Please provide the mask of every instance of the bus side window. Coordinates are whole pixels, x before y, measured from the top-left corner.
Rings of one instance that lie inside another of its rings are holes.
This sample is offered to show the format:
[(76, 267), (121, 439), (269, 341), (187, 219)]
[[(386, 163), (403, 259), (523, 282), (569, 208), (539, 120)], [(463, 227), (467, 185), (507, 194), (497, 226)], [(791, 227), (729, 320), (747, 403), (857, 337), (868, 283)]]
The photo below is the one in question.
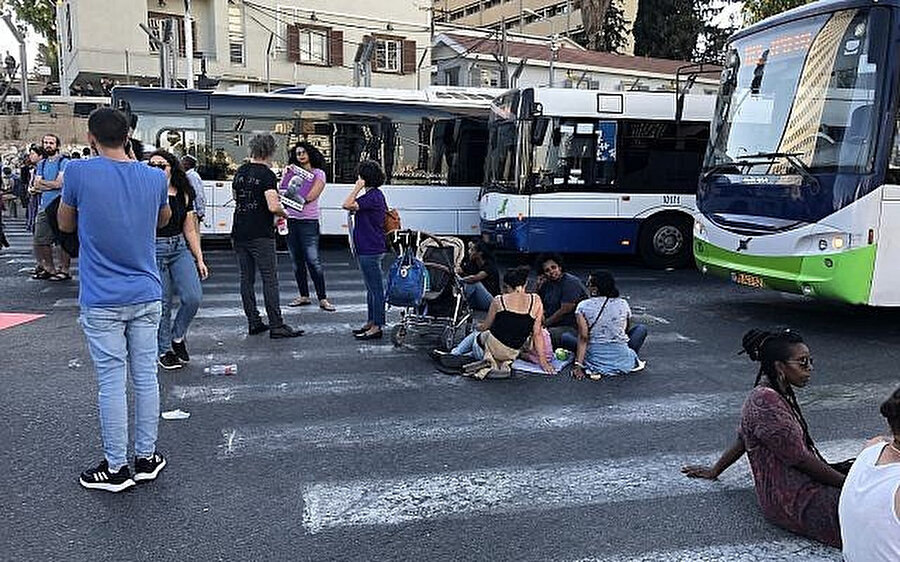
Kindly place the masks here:
[(886, 183), (895, 184), (900, 184), (900, 118), (896, 123), (888, 168), (886, 176)]

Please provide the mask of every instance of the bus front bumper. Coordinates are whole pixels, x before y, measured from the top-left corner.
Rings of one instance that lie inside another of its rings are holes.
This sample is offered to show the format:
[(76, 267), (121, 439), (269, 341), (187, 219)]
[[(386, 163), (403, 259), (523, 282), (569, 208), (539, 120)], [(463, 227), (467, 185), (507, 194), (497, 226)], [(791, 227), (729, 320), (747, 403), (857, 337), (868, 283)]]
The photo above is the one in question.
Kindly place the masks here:
[(759, 256), (726, 250), (695, 238), (694, 243), (694, 255), (697, 266), (701, 272), (728, 279), (738, 284), (758, 288), (763, 288), (856, 304), (868, 304), (870, 295), (877, 246), (872, 245), (830, 254), (798, 256)]

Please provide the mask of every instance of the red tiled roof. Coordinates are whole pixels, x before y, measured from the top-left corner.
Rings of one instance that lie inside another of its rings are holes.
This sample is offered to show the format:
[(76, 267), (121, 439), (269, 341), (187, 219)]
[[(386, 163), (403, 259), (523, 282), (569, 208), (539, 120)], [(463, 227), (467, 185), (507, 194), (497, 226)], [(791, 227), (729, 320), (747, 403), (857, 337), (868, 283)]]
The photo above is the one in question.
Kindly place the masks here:
[[(691, 63), (684, 61), (646, 57), (624, 55), (562, 47), (558, 50), (557, 63), (618, 69), (662, 74), (674, 76), (679, 68)], [(447, 33), (443, 34), (460, 45), (469, 52), (480, 54), (500, 53), (499, 40)], [(507, 43), (509, 57), (534, 61), (548, 60), (549, 45), (509, 41)]]

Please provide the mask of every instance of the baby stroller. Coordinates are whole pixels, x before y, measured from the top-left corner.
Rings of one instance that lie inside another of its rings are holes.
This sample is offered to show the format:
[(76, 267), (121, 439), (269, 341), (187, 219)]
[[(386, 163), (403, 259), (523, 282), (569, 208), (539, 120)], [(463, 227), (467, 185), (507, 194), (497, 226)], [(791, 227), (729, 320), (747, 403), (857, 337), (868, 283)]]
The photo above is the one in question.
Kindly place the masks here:
[(401, 306), (400, 319), (391, 330), (391, 341), (396, 346), (401, 347), (410, 333), (438, 338), (439, 346), (446, 350), (451, 349), (459, 338), (471, 331), (473, 318), (456, 271), (464, 256), (465, 246), (463, 241), (456, 237), (434, 236), (421, 231), (401, 230), (390, 234), (391, 245), (401, 259), (408, 250), (412, 250), (416, 258), (423, 263), (427, 272), (427, 285), (418, 306), (405, 303), (392, 303), (389, 294), (387, 298), (388, 305)]

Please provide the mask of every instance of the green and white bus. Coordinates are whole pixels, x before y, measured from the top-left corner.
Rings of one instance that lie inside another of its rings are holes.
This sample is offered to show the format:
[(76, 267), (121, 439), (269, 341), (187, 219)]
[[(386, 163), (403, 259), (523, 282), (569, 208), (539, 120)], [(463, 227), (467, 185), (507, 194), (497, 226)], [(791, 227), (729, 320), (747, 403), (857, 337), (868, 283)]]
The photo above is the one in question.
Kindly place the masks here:
[(709, 145), (698, 189), (698, 213), (694, 229), (694, 256), (702, 272), (730, 278), (736, 283), (852, 303), (879, 306), (900, 306), (900, 135), (897, 128), (900, 91), (900, 0), (825, 0), (788, 11), (740, 31), (730, 39)]

